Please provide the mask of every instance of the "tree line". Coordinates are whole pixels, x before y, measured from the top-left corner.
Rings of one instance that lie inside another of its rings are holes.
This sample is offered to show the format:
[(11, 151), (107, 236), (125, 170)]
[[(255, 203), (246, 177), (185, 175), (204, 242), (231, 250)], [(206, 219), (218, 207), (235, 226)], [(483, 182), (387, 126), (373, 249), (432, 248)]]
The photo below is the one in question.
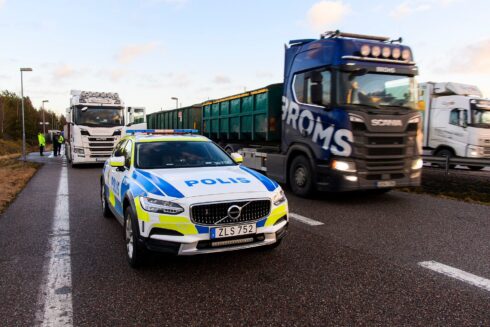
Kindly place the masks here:
[[(0, 139), (17, 140), (22, 139), (22, 109), (21, 98), (14, 93), (7, 90), (0, 92)], [(37, 136), (38, 132), (43, 132), (43, 113), (41, 108), (37, 109), (33, 106), (29, 97), (24, 97), (25, 132), (27, 142), (34, 144), (37, 140)], [(46, 132), (51, 129), (55, 129), (62, 130), (66, 120), (63, 115), (57, 115), (53, 111), (47, 110), (44, 113), (44, 118), (47, 123), (46, 128)]]

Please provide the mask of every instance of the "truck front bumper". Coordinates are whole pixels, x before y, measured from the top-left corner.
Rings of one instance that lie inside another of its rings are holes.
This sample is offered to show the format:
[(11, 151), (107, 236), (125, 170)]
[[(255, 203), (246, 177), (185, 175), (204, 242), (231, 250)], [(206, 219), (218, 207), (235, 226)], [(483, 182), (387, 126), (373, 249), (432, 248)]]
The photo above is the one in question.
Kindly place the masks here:
[(413, 170), (409, 173), (403, 175), (403, 177), (377, 180), (367, 179), (365, 174), (359, 173), (352, 173), (342, 172), (332, 169), (327, 165), (318, 165), (317, 170), (317, 183), (316, 181), (317, 190), (321, 191), (338, 192), (343, 192), (363, 190), (374, 190), (378, 189), (411, 187), (420, 186), (421, 180), (421, 169), (417, 170)]

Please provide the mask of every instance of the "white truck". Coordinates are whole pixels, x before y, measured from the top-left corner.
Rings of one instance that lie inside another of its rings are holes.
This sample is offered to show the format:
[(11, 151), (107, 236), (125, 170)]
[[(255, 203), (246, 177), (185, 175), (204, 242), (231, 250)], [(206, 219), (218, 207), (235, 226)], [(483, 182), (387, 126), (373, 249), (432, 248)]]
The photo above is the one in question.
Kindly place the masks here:
[[(476, 86), (464, 84), (447, 82), (441, 83), (427, 82), (419, 85), (419, 104), (424, 110), (424, 138), (423, 142), (424, 154), (449, 157), (476, 158), (490, 158), (490, 100), (482, 98), (482, 93)], [(478, 170), (484, 168), (481, 166), (468, 166), (473, 170)]]
[(119, 97), (118, 93), (104, 92), (92, 92), (76, 90), (71, 91), (70, 107), (66, 110), (67, 116), (67, 123), (65, 127), (66, 151), (67, 159), (74, 166), (81, 164), (98, 163), (104, 162), (110, 157), (115, 144), (120, 140), (125, 123), (124, 117), (125, 115), (124, 104)]

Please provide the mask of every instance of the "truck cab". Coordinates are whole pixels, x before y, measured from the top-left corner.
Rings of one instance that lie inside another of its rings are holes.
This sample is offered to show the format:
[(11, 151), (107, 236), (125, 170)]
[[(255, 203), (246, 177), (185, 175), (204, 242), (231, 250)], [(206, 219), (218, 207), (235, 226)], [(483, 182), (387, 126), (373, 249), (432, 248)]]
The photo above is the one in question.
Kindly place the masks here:
[(70, 106), (67, 110), (67, 124), (65, 128), (66, 148), (66, 154), (73, 167), (80, 164), (101, 163), (105, 162), (109, 158), (116, 143), (120, 140), (125, 121), (124, 118), (124, 104), (117, 93), (105, 92), (95, 92), (72, 90), (71, 95)]
[(409, 47), (383, 37), (334, 32), (324, 33), (320, 39), (292, 40), (286, 51), (282, 114), (282, 129), (281, 154), (268, 159), (267, 173), (281, 182), (288, 182), (296, 194), (305, 195), (315, 190), (344, 191), (364, 189), (389, 189), (395, 187), (415, 186), (420, 184), (421, 154), (421, 115), (417, 109), (417, 85), (415, 80), (418, 70)]
[(476, 86), (450, 82), (440, 83), (427, 82), (420, 85), (420, 105), (425, 108), (424, 121), (424, 150), (431, 154), (438, 156), (454, 156), (466, 158), (490, 158), (490, 100), (482, 98), (482, 93)]

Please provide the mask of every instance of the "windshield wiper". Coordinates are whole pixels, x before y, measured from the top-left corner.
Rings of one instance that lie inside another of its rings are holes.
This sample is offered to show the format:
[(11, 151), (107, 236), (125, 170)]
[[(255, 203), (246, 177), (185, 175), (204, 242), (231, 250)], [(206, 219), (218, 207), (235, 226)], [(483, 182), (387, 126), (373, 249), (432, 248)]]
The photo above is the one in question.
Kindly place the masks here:
[(350, 105), (355, 106), (368, 107), (378, 109), (380, 109), (380, 106), (372, 104), (364, 104), (363, 104), (352, 103), (347, 105)]

